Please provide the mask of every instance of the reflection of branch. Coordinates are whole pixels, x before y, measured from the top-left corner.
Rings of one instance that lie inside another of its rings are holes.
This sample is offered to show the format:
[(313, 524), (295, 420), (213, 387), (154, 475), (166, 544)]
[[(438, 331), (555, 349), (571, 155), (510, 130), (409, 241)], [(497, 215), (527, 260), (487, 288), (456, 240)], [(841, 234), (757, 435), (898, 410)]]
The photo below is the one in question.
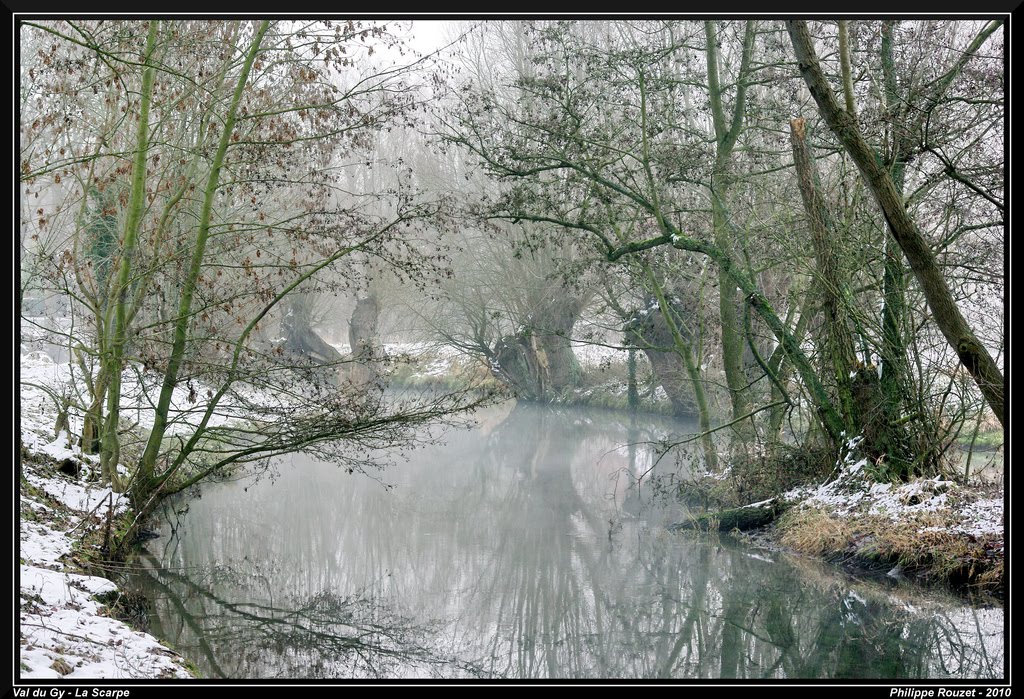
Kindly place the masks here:
[[(724, 624), (728, 624), (747, 633), (752, 636), (783, 651), (792, 646), (781, 645), (770, 638), (767, 638), (761, 635), (752, 629), (738, 623), (731, 618), (727, 617), (723, 617), (722, 620)], [(713, 614), (712, 617), (719, 616)]]
[[(195, 618), (187, 609), (179, 597), (175, 595), (169, 586), (164, 583), (155, 575), (148, 575), (149, 579), (162, 590), (175, 608), (180, 619), (195, 633), (199, 648), (203, 653), (206, 660), (217, 675), (223, 678), (229, 677), (220, 666), (213, 651)], [(155, 563), (155, 557), (145, 552), (141, 557), (150, 559), (151, 563)]]
[[(389, 615), (380, 623), (371, 620), (376, 611), (373, 600), (366, 598), (339, 597), (326, 592), (311, 597), (303, 604), (291, 609), (253, 602), (231, 602), (184, 576), (161, 567), (152, 554), (142, 554), (155, 565), (155, 580), (176, 606), (183, 618), (192, 618), (184, 610), (180, 595), (176, 595), (160, 578), (168, 578), (187, 587), (189, 597), (196, 596), (208, 600), (233, 616), (218, 615), (216, 622), (219, 630), (228, 633), (220, 639), (229, 642), (235, 632), (235, 641), (251, 642), (253, 633), (280, 647), (283, 642), (290, 641), (289, 648), (316, 648), (319, 654), (356, 655), (372, 673), (379, 674), (372, 666), (372, 659), (381, 657), (439, 665), (453, 664), (455, 659), (436, 656), (432, 650), (412, 640), (413, 635), (429, 631), (429, 625), (413, 626), (406, 619)], [(213, 630), (189, 623), (202, 646)], [(227, 675), (216, 665), (212, 649), (205, 653), (221, 676)], [(360, 608), (368, 608), (369, 616), (363, 620), (355, 617)], [(230, 627), (232, 621), (243, 621), (243, 626), (234, 631)], [(333, 629), (339, 626), (351, 629), (352, 633), (337, 633)]]
[(978, 616), (977, 608), (972, 608), (972, 616), (975, 623), (975, 627), (979, 641), (979, 645), (981, 650), (981, 658), (984, 662), (984, 666), (988, 672), (989, 676), (995, 676), (996, 673), (993, 670), (991, 661), (988, 656), (986, 644), (983, 639), (983, 634)]

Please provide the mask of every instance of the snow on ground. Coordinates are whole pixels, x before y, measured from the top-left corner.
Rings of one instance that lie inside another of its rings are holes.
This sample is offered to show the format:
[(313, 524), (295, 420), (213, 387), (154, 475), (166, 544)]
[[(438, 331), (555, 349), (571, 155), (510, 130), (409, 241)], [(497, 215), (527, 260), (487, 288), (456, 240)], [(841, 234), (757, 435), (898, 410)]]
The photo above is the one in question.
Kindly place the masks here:
[[(468, 362), (476, 362), (476, 358), (452, 346), (434, 342), (385, 342), (384, 348), (388, 357), (410, 365), (414, 368), (413, 377), (442, 377), (455, 373)], [(346, 343), (330, 343), (342, 356), (350, 354), (350, 346)]]
[[(419, 367), (415, 374), (419, 376), (440, 377), (454, 372), (457, 364), (465, 361), (468, 355), (448, 345), (434, 343), (415, 342), (411, 343), (384, 343), (385, 350), (389, 356), (406, 358)], [(347, 344), (344, 351), (348, 351)]]
[(88, 489), (60, 475), (47, 475), (33, 464), (26, 462), (23, 467), (27, 480), (56, 499), (57, 503), (47, 504), (26, 493), (21, 496), (22, 516), (19, 547), (20, 567), (19, 623), (20, 633), (20, 678), (25, 679), (82, 679), (191, 678), (179, 656), (163, 646), (151, 635), (135, 631), (122, 622), (107, 616), (105, 608), (94, 596), (116, 592), (118, 586), (103, 578), (69, 572), (66, 557), (92, 521), (84, 508), (109, 497), (110, 489)]
[(993, 536), (1002, 539), (1004, 532), (1004, 504), (1002, 499), (985, 497), (979, 491), (939, 477), (918, 479), (905, 483), (874, 482), (867, 474), (867, 459), (855, 460), (852, 455), (858, 443), (851, 439), (849, 454), (839, 466), (840, 471), (838, 477), (817, 487), (809, 486), (798, 487), (783, 494), (782, 498), (799, 506), (824, 510), (833, 516), (846, 519), (856, 519), (869, 516), (881, 517), (910, 526), (917, 526), (919, 531), (938, 531), (943, 528), (928, 524), (927, 514), (946, 515), (951, 524), (944, 528), (948, 531), (978, 538)]
[[(390, 357), (403, 359), (417, 366), (416, 376), (443, 376), (452, 372), (456, 365), (470, 357), (467, 353), (449, 345), (435, 342), (386, 342), (383, 347)], [(624, 365), (628, 357), (628, 350), (606, 345), (572, 340), (572, 349), (582, 367), (589, 368), (605, 367), (616, 363)], [(351, 352), (348, 343), (331, 343), (343, 356)]]
[(53, 442), (53, 431), (56, 414), (56, 404), (43, 387), (59, 393), (60, 389), (68, 380), (70, 368), (67, 363), (56, 364), (45, 352), (36, 351), (21, 355), (21, 400), (20, 421), (23, 433), (23, 442), (25, 446), (40, 452), (44, 446)]
[[(107, 501), (118, 511), (128, 506), (109, 490), (59, 474), (53, 465), (41, 466), (32, 461), (23, 459), (22, 474), (29, 485), (20, 494), (21, 520), (19, 530), (20, 588), (19, 617), (21, 679), (87, 679), (191, 678), (181, 658), (147, 634), (135, 631), (122, 622), (107, 616), (103, 605), (93, 595), (116, 592), (116, 584), (103, 578), (71, 572), (67, 557), (95, 520), (89, 515), (98, 508), (105, 515)], [(45, 455), (59, 462), (71, 458), (85, 465), (79, 477), (88, 477), (93, 460), (71, 448), (65, 432), (53, 439), (57, 404), (39, 386), (44, 385), (58, 391), (67, 382), (72, 368), (66, 363), (56, 363), (44, 352), (31, 350), (21, 356), (22, 377), (20, 427), (24, 447), (30, 454)]]
[(628, 360), (628, 350), (605, 345), (573, 341), (572, 348), (574, 353), (581, 366), (588, 368), (603, 366), (619, 363), (624, 365)]
[(92, 596), (117, 591), (114, 583), (99, 577), (79, 575), (30, 565), (20, 565), (20, 678), (25, 679), (92, 679), (187, 678), (191, 677), (176, 654), (164, 647), (152, 636), (133, 631), (126, 624), (104, 615), (103, 606)]
[[(58, 500), (64, 505), (74, 511), (83, 513), (87, 515), (97, 509), (111, 497), (112, 493), (109, 488), (102, 488), (90, 483), (81, 484), (70, 479), (47, 477), (26, 470), (24, 474), (26, 481)], [(122, 496), (114, 494), (111, 502), (114, 506), (115, 512), (122, 510), (127, 506)], [(102, 512), (107, 512), (105, 507)]]

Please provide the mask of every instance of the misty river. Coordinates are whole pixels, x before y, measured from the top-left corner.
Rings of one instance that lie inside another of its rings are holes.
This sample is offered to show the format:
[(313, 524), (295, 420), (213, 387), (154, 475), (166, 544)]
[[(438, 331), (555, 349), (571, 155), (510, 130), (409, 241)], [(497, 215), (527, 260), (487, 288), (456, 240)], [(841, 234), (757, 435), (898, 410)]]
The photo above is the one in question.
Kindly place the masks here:
[(853, 578), (827, 565), (721, 538), (667, 532), (665, 525), (687, 514), (665, 494), (674, 473), (684, 478), (696, 453), (656, 460), (658, 441), (696, 431), (696, 425), (647, 416), (633, 418), (607, 411), (508, 403), (480, 413), (476, 429), (447, 431), (440, 442), (417, 449), (371, 477), (299, 456), (276, 463), (273, 473), (204, 485), (196, 495), (167, 502), (160, 516), (160, 533), (133, 562), (141, 571), (129, 584), (150, 599), (150, 630), (195, 663), (204, 677), (257, 678), (883, 678), (999, 678), (1004, 673), (1003, 611), (936, 591)]

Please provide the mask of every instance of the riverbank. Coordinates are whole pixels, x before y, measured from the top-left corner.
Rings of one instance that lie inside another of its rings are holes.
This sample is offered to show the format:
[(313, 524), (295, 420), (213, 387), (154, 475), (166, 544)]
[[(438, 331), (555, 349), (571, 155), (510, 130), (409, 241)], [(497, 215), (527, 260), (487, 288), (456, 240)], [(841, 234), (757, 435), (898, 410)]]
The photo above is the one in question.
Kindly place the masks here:
[[(1005, 546), (1003, 490), (998, 484), (966, 484), (938, 477), (916, 479), (906, 483), (876, 482), (871, 476), (866, 459), (858, 458), (854, 439), (853, 446), (823, 483), (795, 487), (776, 497), (723, 512), (711, 512), (690, 523), (682, 523), (682, 528), (744, 530), (743, 537), (754, 545), (823, 559), (857, 574), (945, 586), (966, 594), (982, 593), (1002, 600), (1005, 596)], [(689, 493), (711, 491), (722, 479), (709, 474), (695, 484), (689, 484)]]
[(69, 447), (67, 433), (52, 437), (57, 412), (52, 400), (40, 389), (24, 383), (41, 384), (60, 367), (43, 353), (22, 355), (20, 483), (18, 548), (20, 679), (186, 679), (194, 677), (185, 660), (150, 635), (134, 629), (113, 615), (123, 598), (115, 582), (85, 570), (85, 561), (97, 554), (108, 522), (128, 515), (128, 503), (108, 488), (102, 488), (89, 481), (97, 466), (92, 459)]

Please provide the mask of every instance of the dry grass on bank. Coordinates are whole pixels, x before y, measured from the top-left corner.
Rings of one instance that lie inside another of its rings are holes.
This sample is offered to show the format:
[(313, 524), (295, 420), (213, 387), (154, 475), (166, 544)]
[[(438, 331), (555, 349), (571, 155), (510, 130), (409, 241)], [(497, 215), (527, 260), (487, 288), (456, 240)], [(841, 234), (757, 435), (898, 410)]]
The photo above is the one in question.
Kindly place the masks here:
[(795, 551), (889, 574), (894, 577), (906, 577), (929, 583), (947, 583), (957, 587), (983, 590), (1000, 595), (1003, 587), (1004, 562), (1002, 537), (994, 533), (970, 534), (957, 529), (959, 523), (955, 509), (921, 513), (910, 519), (893, 519), (887, 516), (869, 515), (854, 518), (835, 515), (822, 509), (798, 506), (785, 513), (775, 525), (780, 543)]

